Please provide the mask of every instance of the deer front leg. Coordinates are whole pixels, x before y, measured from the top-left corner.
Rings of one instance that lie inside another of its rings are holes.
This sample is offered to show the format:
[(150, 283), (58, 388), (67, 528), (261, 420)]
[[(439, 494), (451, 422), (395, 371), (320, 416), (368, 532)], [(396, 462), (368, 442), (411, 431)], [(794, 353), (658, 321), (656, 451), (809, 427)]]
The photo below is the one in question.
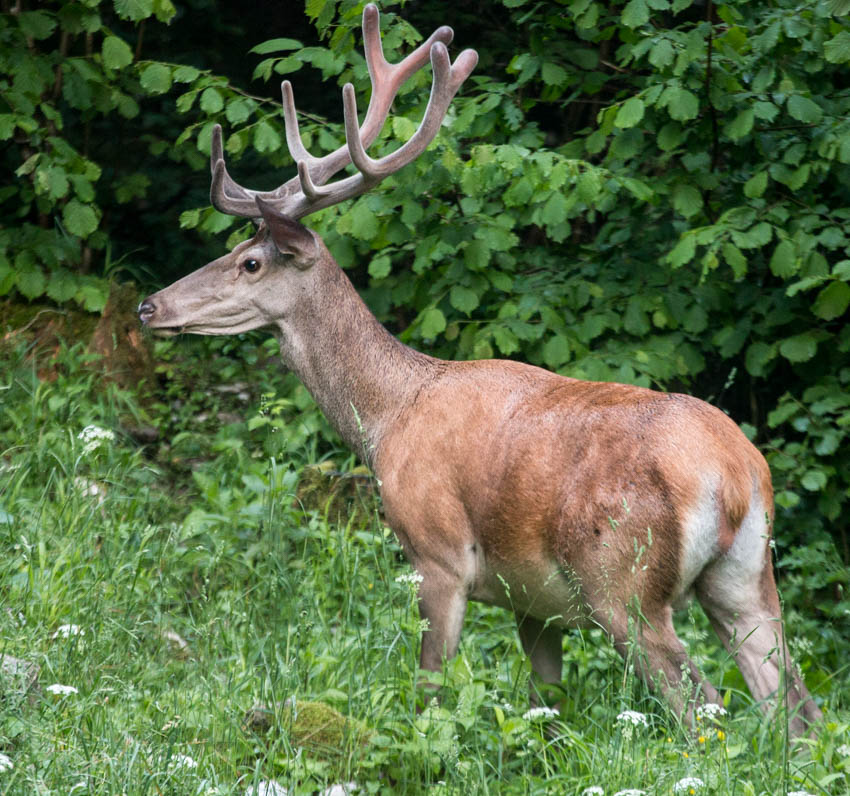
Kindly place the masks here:
[(427, 629), (423, 631), (420, 658), (420, 668), (431, 671), (441, 670), (443, 660), (452, 658), (456, 654), (467, 605), (467, 595), (465, 586), (462, 580), (439, 568), (416, 566), (423, 578), (419, 590), (419, 609), (421, 618), (427, 621)]
[(541, 698), (548, 690), (546, 686), (558, 684), (562, 681), (562, 631), (559, 627), (549, 624), (530, 616), (518, 616), (517, 621), (520, 638), (524, 650), (530, 659), (533, 672), (540, 682), (536, 684), (533, 677), (529, 684), (531, 706), (540, 705)]

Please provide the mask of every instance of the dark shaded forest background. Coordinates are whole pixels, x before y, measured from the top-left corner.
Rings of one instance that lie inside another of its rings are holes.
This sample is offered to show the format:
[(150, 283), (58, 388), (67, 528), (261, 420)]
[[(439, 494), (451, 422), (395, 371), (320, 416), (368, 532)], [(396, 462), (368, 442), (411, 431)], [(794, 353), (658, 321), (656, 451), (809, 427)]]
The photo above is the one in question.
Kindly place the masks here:
[[(446, 358), (505, 357), (522, 359), (574, 377), (620, 381), (695, 394), (727, 410), (768, 457), (776, 483), (779, 578), (793, 602), (792, 619), (819, 622), (824, 643), (847, 635), (850, 483), (850, 330), (846, 324), (850, 295), (850, 29), (848, 0), (747, 2), (495, 0), (459, 3), (417, 0), (381, 3), (386, 55), (394, 61), (441, 23), (455, 27), (454, 54), (469, 46), (480, 51), (480, 63), (454, 103), (439, 137), (419, 161), (368, 195), (310, 218), (378, 317), (412, 346)], [(2, 1), (0, 24), (0, 295), (5, 307), (70, 307), (97, 315), (105, 308), (111, 283), (132, 280), (141, 292), (167, 284), (250, 235), (250, 226), (208, 207), (210, 130), (222, 123), (230, 172), (250, 188), (270, 189), (295, 173), (283, 139), (278, 83), (291, 78), (307, 143), (317, 154), (342, 144), (340, 85), (353, 81), (363, 110), (369, 91), (359, 28), (362, 3), (341, 0), (241, 3), (157, 0)], [(428, 98), (429, 73), (405, 87), (373, 152), (386, 153), (411, 134)], [(315, 446), (334, 445), (317, 422)]]

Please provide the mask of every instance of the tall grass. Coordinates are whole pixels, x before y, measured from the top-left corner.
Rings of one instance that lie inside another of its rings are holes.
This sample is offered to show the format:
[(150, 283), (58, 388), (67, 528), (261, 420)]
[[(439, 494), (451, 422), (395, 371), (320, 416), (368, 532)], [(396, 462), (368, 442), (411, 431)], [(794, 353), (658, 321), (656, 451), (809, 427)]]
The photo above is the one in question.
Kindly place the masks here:
[[(353, 513), (337, 501), (306, 510), (297, 496), (299, 472), (280, 443), (272, 456), (263, 440), (276, 426), (257, 419), (257, 408), (245, 411), (245, 421), (210, 433), (215, 441), (191, 467), (174, 467), (176, 441), (141, 448), (124, 430), (135, 421), (165, 424), (169, 409), (140, 409), (136, 396), (104, 382), (88, 368), (79, 347), (62, 351), (45, 380), (24, 350), (0, 352), (0, 589), (0, 652), (39, 666), (38, 686), (29, 689), (23, 677), (6, 673), (0, 703), (0, 749), (11, 765), (0, 773), (0, 792), (72, 794), (243, 794), (271, 780), (297, 794), (354, 782), (363, 793), (580, 793), (594, 786), (610, 795), (630, 788), (652, 793), (782, 794), (790, 792), (845, 793), (850, 789), (850, 726), (847, 721), (847, 671), (821, 678), (817, 696), (826, 706), (830, 722), (817, 740), (803, 741), (786, 760), (782, 733), (752, 704), (736, 670), (695, 608), (680, 620), (680, 630), (704, 670), (724, 688), (729, 715), (702, 721), (697, 735), (683, 728), (635, 678), (599, 631), (566, 633), (562, 713), (556, 720), (528, 712), (529, 667), (520, 649), (512, 617), (499, 609), (470, 605), (460, 654), (436, 678), (442, 699), (421, 703), (417, 667), (419, 624), (416, 584), (377, 508)], [(88, 449), (81, 432), (92, 424), (115, 435)], [(72, 686), (76, 693), (54, 694), (53, 684)], [(645, 715), (634, 724), (623, 713), (629, 709)]]

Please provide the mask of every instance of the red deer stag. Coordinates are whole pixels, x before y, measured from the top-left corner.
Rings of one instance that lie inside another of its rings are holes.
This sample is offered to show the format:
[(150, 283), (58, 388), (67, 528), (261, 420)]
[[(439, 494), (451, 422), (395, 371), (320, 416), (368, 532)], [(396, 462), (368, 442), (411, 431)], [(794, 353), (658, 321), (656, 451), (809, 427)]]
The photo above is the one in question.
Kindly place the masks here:
[[(311, 156), (301, 141), (290, 82), (281, 85), (287, 142), (298, 174), (271, 192), (256, 192), (237, 185), (225, 168), (220, 127), (213, 130), (211, 203), (221, 212), (263, 220), (254, 238), (143, 301), (139, 309), (140, 320), (158, 334), (233, 334), (268, 326), (279, 339), (282, 361), (297, 374), (345, 441), (363, 456), (378, 478), (386, 517), (420, 577), (419, 605), (428, 627), (422, 638), (421, 667), (432, 671), (456, 653), (468, 599), (500, 605), (515, 612), (524, 649), (544, 683), (561, 681), (562, 628), (595, 623), (606, 629), (620, 652), (625, 652), (633, 629), (640, 675), (659, 686), (676, 710), (688, 710), (688, 689), (713, 702), (718, 693), (703, 680), (676, 635), (671, 620), (673, 606), (695, 592), (727, 649), (734, 655), (755, 699), (765, 700), (785, 685), (793, 732), (800, 734), (821, 716), (787, 654), (769, 544), (773, 515), (771, 478), (765, 460), (726, 414), (695, 398), (620, 384), (582, 382), (514, 361), (442, 361), (409, 348), (390, 335), (373, 316), (318, 236), (296, 219), (363, 193), (416, 158), (436, 135), (451, 99), (477, 63), (477, 53), (467, 49), (451, 64), (446, 48), (453, 30), (443, 26), (399, 64), (391, 65), (383, 57), (376, 6), (364, 8), (363, 31), (373, 94), (360, 129), (352, 85), (343, 87), (346, 145), (322, 157)], [(376, 161), (365, 150), (380, 132), (400, 85), (431, 58), (433, 86), (424, 117), (414, 136), (394, 152)], [(352, 161), (359, 172), (328, 184), (328, 180)]]

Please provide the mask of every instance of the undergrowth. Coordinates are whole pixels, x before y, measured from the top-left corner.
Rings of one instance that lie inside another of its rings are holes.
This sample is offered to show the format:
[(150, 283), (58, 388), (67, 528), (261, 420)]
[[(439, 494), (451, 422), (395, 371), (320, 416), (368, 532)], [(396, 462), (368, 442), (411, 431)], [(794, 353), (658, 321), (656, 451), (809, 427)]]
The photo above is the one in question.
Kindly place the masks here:
[[(565, 633), (561, 716), (528, 709), (529, 670), (510, 615), (496, 608), (470, 605), (460, 653), (437, 678), (441, 697), (422, 706), (416, 686), (419, 626), (415, 581), (373, 498), (367, 511), (349, 511), (340, 499), (306, 505), (299, 492), (302, 469), (334, 451), (315, 442), (322, 421), (303, 394), (290, 390), (259, 361), (242, 365), (224, 349), (209, 349), (217, 365), (189, 366), (166, 348), (155, 400), (104, 382), (80, 347), (63, 348), (51, 363), (37, 362), (21, 347), (0, 352), (0, 590), (0, 654), (38, 667), (37, 684), (6, 670), (0, 712), (0, 793), (53, 794), (258, 794), (273, 781), (293, 793), (316, 793), (335, 784), (355, 783), (361, 793), (592, 793), (839, 794), (850, 790), (850, 729), (846, 701), (850, 639), (826, 630), (820, 637), (806, 618), (790, 630), (800, 663), (828, 719), (821, 734), (787, 751), (781, 721), (767, 723), (697, 608), (680, 617), (679, 630), (703, 670), (721, 686), (728, 714), (703, 718), (696, 734), (682, 727), (634, 677), (599, 630)], [(135, 428), (152, 425), (159, 438), (140, 443)], [(337, 450), (346, 470), (354, 463)]]

